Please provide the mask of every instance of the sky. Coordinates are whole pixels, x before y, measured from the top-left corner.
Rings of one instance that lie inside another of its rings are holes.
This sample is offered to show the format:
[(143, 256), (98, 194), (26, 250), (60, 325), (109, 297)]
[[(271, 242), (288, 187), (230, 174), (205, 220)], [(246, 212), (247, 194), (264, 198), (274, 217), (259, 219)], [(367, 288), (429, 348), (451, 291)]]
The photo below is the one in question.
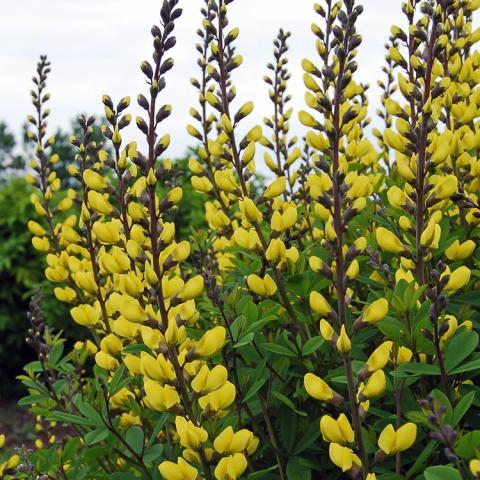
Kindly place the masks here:
[[(32, 109), (30, 102), (31, 80), (39, 54), (48, 54), (53, 66), (47, 89), (52, 93), (50, 127), (67, 127), (70, 119), (80, 112), (98, 115), (103, 113), (102, 94), (107, 93), (116, 101), (128, 94), (133, 100), (147, 89), (138, 66), (142, 60), (151, 58), (151, 42), (150, 27), (159, 20), (160, 0), (9, 0), (0, 0), (0, 17), (2, 21), (0, 32), (0, 120), (5, 120), (16, 133)], [(271, 112), (267, 86), (262, 79), (272, 55), (272, 41), (280, 27), (291, 31), (289, 60), (292, 76), (289, 90), (293, 98), (291, 106), (297, 111), (304, 108), (304, 92), (300, 63), (303, 58), (314, 58), (314, 38), (309, 26), (319, 18), (312, 10), (312, 0), (236, 0), (230, 7), (230, 25), (241, 28), (236, 50), (244, 56), (244, 64), (234, 74), (239, 105), (248, 100), (254, 100), (255, 109), (252, 115), (252, 125)], [(184, 13), (177, 23), (176, 33), (177, 44), (173, 51), (176, 66), (168, 74), (162, 102), (173, 105), (173, 114), (161, 127), (173, 137), (169, 153), (173, 156), (182, 155), (193, 141), (184, 128), (190, 120), (187, 110), (198, 102), (189, 78), (198, 74), (195, 32), (201, 21), (199, 9), (204, 4), (199, 0), (180, 0)], [(401, 21), (401, 0), (363, 0), (364, 10), (357, 25), (363, 39), (358, 58), (359, 66), (357, 80), (370, 83), (371, 118), (378, 106), (380, 91), (375, 82), (380, 78), (385, 44), (388, 38), (391, 24)], [(133, 124), (130, 128), (132, 139), (136, 136), (136, 128)], [(294, 133), (299, 125), (295, 119), (291, 124)], [(134, 116), (140, 111), (135, 105), (131, 112)]]

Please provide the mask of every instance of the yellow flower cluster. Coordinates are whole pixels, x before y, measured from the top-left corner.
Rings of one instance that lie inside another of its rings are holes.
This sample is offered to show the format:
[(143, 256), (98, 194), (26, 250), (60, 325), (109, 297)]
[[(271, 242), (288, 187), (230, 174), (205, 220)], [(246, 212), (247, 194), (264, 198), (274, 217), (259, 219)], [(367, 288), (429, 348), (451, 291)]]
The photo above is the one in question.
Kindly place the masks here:
[[(8, 457), (6, 461), (0, 462), (0, 478), (2, 478), (8, 473), (13, 472), (20, 462), (20, 458), (18, 454), (15, 454)], [(4, 448), (6, 440), (6, 436), (4, 434), (0, 434), (0, 451)]]

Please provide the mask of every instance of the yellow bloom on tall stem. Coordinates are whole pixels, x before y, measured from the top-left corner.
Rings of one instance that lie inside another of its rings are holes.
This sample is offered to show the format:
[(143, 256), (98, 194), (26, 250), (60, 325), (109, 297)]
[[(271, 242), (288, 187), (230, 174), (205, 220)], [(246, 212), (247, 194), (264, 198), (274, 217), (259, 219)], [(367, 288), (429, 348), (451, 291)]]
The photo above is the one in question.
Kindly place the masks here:
[(410, 422), (401, 427), (396, 431), (391, 423), (385, 427), (381, 433), (378, 440), (378, 445), (385, 454), (390, 455), (409, 449), (415, 443), (417, 432), (417, 427), (414, 423)]

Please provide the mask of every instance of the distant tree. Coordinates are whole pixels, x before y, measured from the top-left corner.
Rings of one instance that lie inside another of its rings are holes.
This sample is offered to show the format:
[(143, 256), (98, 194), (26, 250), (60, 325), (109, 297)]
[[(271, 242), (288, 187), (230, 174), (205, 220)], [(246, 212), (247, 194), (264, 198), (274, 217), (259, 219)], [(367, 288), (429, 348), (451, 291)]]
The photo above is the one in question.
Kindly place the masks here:
[[(26, 122), (22, 127), (21, 142), (18, 141), (14, 134), (5, 121), (0, 121), (0, 183), (5, 183), (10, 177), (22, 175), (27, 168), (28, 160), (31, 155), (31, 147), (27, 135), (28, 124)], [(52, 154), (58, 154), (60, 158), (55, 167), (58, 176), (68, 184), (71, 180), (67, 172), (67, 166), (74, 161), (75, 151), (69, 140), (71, 135), (79, 135), (81, 130), (75, 118), (71, 120), (68, 129), (58, 128), (54, 135), (55, 141), (51, 150)], [(96, 142), (102, 142), (104, 137), (101, 131), (102, 118), (95, 121), (92, 127), (94, 131), (94, 138)]]
[(4, 182), (10, 175), (23, 171), (26, 163), (25, 156), (15, 152), (17, 144), (14, 134), (9, 129), (7, 125), (4, 121), (0, 121), (0, 182)]

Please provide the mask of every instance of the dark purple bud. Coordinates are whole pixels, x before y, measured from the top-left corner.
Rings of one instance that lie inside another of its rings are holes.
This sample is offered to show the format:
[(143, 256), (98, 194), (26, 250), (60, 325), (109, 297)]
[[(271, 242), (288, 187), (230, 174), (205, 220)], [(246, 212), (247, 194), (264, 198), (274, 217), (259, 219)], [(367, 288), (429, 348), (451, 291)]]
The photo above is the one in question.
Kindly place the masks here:
[(449, 447), (446, 447), (444, 450), (445, 455), (449, 462), (454, 463), (455, 463), (458, 461), (458, 457), (454, 453)]
[(440, 433), (435, 431), (430, 433), (430, 437), (434, 440), (440, 443), (442, 443), (444, 442), (444, 438), (443, 437)]
[(438, 419), (436, 415), (432, 414), (431, 414), (427, 416), (428, 420), (428, 421), (434, 425), (437, 425), (438, 423)]

